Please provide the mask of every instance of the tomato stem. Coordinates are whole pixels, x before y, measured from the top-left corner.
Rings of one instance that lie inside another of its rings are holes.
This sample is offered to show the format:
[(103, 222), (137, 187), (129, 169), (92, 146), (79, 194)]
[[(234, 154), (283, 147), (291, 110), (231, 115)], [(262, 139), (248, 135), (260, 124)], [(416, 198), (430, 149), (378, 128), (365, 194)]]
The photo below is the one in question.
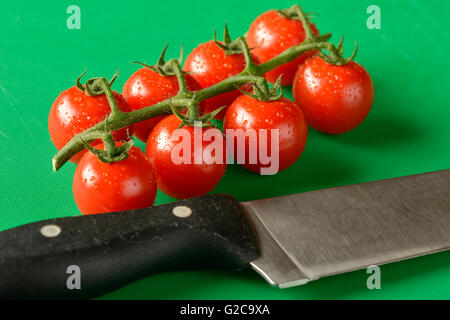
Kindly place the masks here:
[(168, 63), (171, 67), (177, 78), (179, 87), (179, 91), (178, 96), (183, 97), (190, 97), (191, 93), (188, 89), (186, 83), (183, 71), (179, 62), (179, 60), (175, 59), (171, 59)]
[(245, 58), (246, 66), (245, 70), (240, 74), (248, 73), (246, 74), (253, 75), (258, 75), (255, 65), (253, 62), (251, 53), (246, 41), (245, 41), (244, 37), (239, 37), (236, 41), (239, 43), (240, 47)]
[[(263, 75), (267, 72), (272, 70), (277, 67), (281, 65), (294, 60), (299, 56), (305, 52), (312, 50), (320, 50), (328, 48), (329, 43), (325, 41), (321, 41), (319, 42), (311, 42), (305, 43), (304, 41), (301, 45), (291, 47), (286, 50), (279, 55), (269, 60), (264, 63), (257, 65), (257, 74)], [(328, 39), (332, 36), (330, 33)]]
[(109, 83), (105, 78), (100, 78), (99, 81), (102, 88), (106, 96), (111, 109), (111, 113), (108, 117), (108, 121), (110, 120), (109, 118), (118, 118), (122, 117), (123, 113), (118, 107)]

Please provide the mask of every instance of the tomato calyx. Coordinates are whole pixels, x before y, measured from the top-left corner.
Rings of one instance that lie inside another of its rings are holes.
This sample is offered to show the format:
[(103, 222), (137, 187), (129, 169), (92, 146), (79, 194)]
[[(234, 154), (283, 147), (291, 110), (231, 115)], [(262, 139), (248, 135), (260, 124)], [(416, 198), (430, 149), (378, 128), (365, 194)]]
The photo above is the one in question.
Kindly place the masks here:
[(88, 71), (86, 70), (77, 78), (76, 83), (76, 87), (81, 91), (87, 95), (90, 96), (96, 96), (101, 95), (106, 93), (105, 88), (105, 81), (107, 85), (107, 86), (111, 87), (118, 76), (118, 70), (115, 74), (108, 82), (107, 79), (103, 77), (95, 77), (90, 79), (86, 81), (84, 85), (81, 83), (81, 79), (85, 74)]
[(222, 49), (224, 50), (226, 55), (241, 54), (243, 53), (243, 50), (241, 46), (241, 41), (240, 43), (239, 38), (233, 41), (230, 36), (229, 33), (228, 29), (228, 25), (227, 23), (225, 24), (223, 42), (217, 40), (216, 28), (214, 31), (214, 37), (213, 41)]
[(105, 77), (98, 77), (92, 78), (86, 81), (84, 85), (80, 81), (83, 76), (86, 72), (85, 70), (76, 80), (76, 87), (87, 95), (90, 96), (106, 95), (109, 104), (111, 109), (111, 113), (109, 117), (121, 118), (124, 114), (119, 108), (112, 92), (111, 87), (115, 80), (118, 76), (118, 70), (109, 82)]
[(156, 64), (157, 65), (152, 66), (141, 62), (134, 61), (131, 63), (135, 63), (138, 64), (155, 72), (163, 76), (176, 76), (177, 72), (174, 66), (173, 60), (177, 61), (179, 65), (181, 65), (183, 60), (183, 47), (180, 48), (180, 57), (177, 59), (172, 59), (166, 62), (165, 59), (165, 54), (167, 50), (169, 44), (167, 43), (162, 52)]
[[(276, 10), (277, 13), (286, 18), (291, 19), (302, 21), (302, 13), (301, 8), (297, 3), (289, 8)], [(304, 15), (308, 18), (314, 17), (315, 13), (304, 13)]]
[(351, 56), (346, 58), (343, 55), (344, 37), (341, 37), (341, 39), (337, 47), (333, 45), (335, 44), (330, 43), (326, 50), (331, 54), (327, 55), (322, 51), (321, 50), (319, 54), (322, 59), (328, 63), (334, 65), (341, 66), (346, 64), (354, 59), (357, 53), (358, 49), (358, 45), (355, 41), (355, 49)]
[(168, 43), (163, 50), (162, 54), (160, 56), (156, 65), (152, 66), (139, 62), (131, 62), (136, 63), (157, 73), (163, 76), (176, 76), (178, 80), (179, 88), (179, 92), (177, 96), (188, 98), (192, 97), (192, 93), (188, 90), (184, 73), (181, 67), (182, 62), (183, 58), (183, 49), (181, 46), (180, 53), (180, 57), (177, 59), (171, 59), (166, 62), (164, 57), (168, 46)]
[(282, 75), (280, 75), (276, 82), (270, 87), (266, 79), (262, 78), (257, 81), (253, 82), (253, 93), (242, 90), (238, 88), (242, 93), (254, 99), (261, 101), (275, 101), (281, 99), (284, 95), (284, 90), (281, 84)]
[(318, 35), (320, 36), (315, 35), (311, 28), (309, 18), (314, 17), (314, 13), (304, 13), (302, 8), (297, 4), (289, 8), (277, 10), (275, 11), (283, 17), (289, 19), (297, 20), (301, 22), (305, 31), (305, 38), (304, 43), (310, 42), (314, 42), (328, 41), (332, 34), (328, 33), (322, 35)]
[(107, 133), (102, 139), (104, 144), (104, 150), (95, 148), (88, 143), (81, 137), (80, 138), (84, 146), (92, 153), (101, 161), (105, 163), (111, 163), (121, 161), (126, 159), (129, 155), (128, 151), (134, 146), (134, 140), (131, 136), (129, 140), (118, 146), (117, 145), (112, 136), (111, 132)]
[(200, 117), (198, 109), (198, 104), (195, 99), (195, 93), (191, 103), (187, 106), (188, 110), (186, 115), (182, 114), (173, 104), (171, 98), (169, 98), (169, 104), (173, 114), (181, 121), (179, 128), (180, 130), (184, 126), (199, 127), (204, 128), (213, 127), (217, 129), (219, 128), (214, 124), (211, 121), (219, 112), (223, 110), (226, 106), (221, 107), (209, 113), (204, 114)]

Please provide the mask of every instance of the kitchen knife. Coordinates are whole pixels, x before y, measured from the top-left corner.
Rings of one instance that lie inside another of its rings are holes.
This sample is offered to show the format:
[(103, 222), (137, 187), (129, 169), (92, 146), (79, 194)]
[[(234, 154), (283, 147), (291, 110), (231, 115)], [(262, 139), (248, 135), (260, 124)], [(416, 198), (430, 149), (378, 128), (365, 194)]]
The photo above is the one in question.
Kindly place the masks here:
[[(98, 296), (153, 273), (196, 268), (229, 268), (238, 270), (250, 266), (263, 276), (270, 284), (283, 288), (303, 284), (322, 277), (450, 249), (450, 170), (436, 172), (322, 190), (268, 199), (239, 203), (230, 196), (221, 194), (209, 195), (149, 208), (106, 214), (52, 219), (29, 224), (0, 232), (0, 298), (88, 298)], [(74, 266), (78, 272), (80, 288), (67, 286)]]

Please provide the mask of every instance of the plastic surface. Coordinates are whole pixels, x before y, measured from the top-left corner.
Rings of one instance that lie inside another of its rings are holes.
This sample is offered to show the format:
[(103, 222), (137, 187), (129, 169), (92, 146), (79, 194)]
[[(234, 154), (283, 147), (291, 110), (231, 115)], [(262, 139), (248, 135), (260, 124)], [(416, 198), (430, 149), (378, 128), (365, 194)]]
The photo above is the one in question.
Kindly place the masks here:
[[(70, 162), (57, 173), (51, 171), (51, 159), (55, 152), (47, 130), (48, 113), (52, 103), (59, 93), (75, 84), (75, 79), (87, 68), (86, 77), (105, 76), (109, 78), (120, 68), (120, 75), (113, 87), (120, 92), (125, 81), (139, 67), (129, 61), (140, 61), (154, 64), (169, 40), (167, 58), (179, 56), (179, 46), (183, 44), (185, 56), (200, 43), (210, 40), (216, 26), (219, 34), (227, 20), (232, 37), (243, 34), (255, 17), (271, 8), (285, 8), (299, 2), (306, 12), (317, 12), (313, 21), (322, 33), (333, 32), (332, 41), (337, 44), (341, 36), (345, 35), (345, 53), (351, 55), (356, 40), (360, 45), (356, 60), (371, 73), (375, 88), (375, 103), (367, 119), (355, 130), (339, 136), (324, 135), (310, 128), (305, 151), (295, 165), (278, 175), (261, 177), (247, 171), (236, 165), (228, 165), (226, 175), (213, 192), (231, 194), (240, 202), (450, 168), (450, 162), (449, 53), (450, 2), (439, 0), (350, 0), (346, 1), (322, 0), (241, 1), (237, 0), (214, 2), (204, 0), (192, 1), (97, 1), (80, 0), (76, 2), (4, 2), (0, 14), (0, 27), (5, 31), (0, 40), (0, 230), (39, 220), (79, 214), (72, 195), (72, 178), (76, 167)], [(381, 267), (381, 290), (368, 290), (366, 284), (369, 274), (364, 270), (320, 280), (301, 287), (282, 290), (271, 288), (256, 272), (198, 271), (164, 273), (143, 279), (105, 296), (105, 298), (166, 299), (337, 299), (448, 298), (450, 294), (450, 253), (441, 253)], [(79, 5), (81, 12), (81, 29), (68, 30), (66, 23), (69, 16), (65, 10), (72, 4)], [(366, 25), (368, 6), (377, 4), (381, 11), (381, 29), (369, 30)], [(174, 200), (159, 192), (156, 203), (163, 204)], [(292, 97), (288, 88), (287, 96)]]

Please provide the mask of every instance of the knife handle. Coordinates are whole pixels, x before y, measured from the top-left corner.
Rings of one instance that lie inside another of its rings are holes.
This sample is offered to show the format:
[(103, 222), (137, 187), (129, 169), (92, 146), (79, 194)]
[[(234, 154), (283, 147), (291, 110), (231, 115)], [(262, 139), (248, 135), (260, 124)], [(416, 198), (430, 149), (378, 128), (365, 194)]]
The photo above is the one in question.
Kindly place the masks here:
[(156, 273), (172, 270), (184, 270), (196, 268), (228, 268), (237, 270), (242, 269), (258, 256), (257, 240), (244, 210), (236, 200), (229, 195), (217, 194), (184, 200), (165, 205), (122, 212), (52, 219), (29, 224), (0, 232), (0, 299), (37, 299), (55, 298), (59, 299), (90, 298), (106, 293), (145, 276)]

